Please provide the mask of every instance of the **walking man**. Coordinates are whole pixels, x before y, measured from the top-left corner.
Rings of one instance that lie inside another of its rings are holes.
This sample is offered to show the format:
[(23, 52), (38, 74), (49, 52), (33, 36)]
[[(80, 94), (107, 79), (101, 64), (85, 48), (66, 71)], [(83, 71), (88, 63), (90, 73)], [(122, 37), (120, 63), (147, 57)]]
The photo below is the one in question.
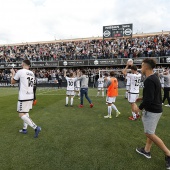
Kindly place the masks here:
[(34, 97), (33, 89), (35, 76), (33, 72), (29, 70), (31, 64), (29, 60), (24, 60), (22, 63), (22, 68), (24, 69), (21, 69), (15, 73), (14, 69), (11, 69), (12, 76), (11, 79), (11, 84), (16, 84), (14, 83), (19, 82), (19, 93), (17, 107), (17, 112), (19, 113), (19, 117), (23, 120), (23, 129), (18, 131), (21, 132), (19, 133), (26, 134), (27, 132), (27, 127), (28, 125), (34, 129), (35, 131), (34, 139), (35, 138), (37, 138), (41, 129), (41, 127), (37, 126), (31, 119), (29, 116), (29, 110), (32, 109), (32, 105)]
[(145, 81), (144, 82), (143, 96), (143, 100), (139, 107), (138, 108), (136, 104), (136, 112), (142, 111), (143, 112), (142, 119), (145, 134), (147, 138), (145, 147), (141, 148), (136, 148), (136, 150), (139, 154), (143, 155), (147, 158), (151, 158), (150, 150), (153, 143), (157, 145), (165, 154), (166, 166), (167, 169), (170, 169), (170, 151), (165, 145), (163, 142), (155, 133), (156, 128), (159, 120), (162, 114), (162, 104), (161, 85), (158, 76), (154, 74), (153, 70), (156, 66), (156, 62), (152, 59), (151, 58), (143, 59), (141, 71), (146, 77)]
[(91, 100), (88, 96), (88, 83), (89, 79), (87, 75), (84, 73), (86, 73), (85, 70), (82, 70), (82, 75), (76, 79), (79, 80), (80, 80), (81, 84), (80, 94), (80, 98), (81, 104), (80, 102), (79, 108), (82, 108), (83, 106), (83, 102), (84, 94), (85, 96), (88, 101), (90, 105), (90, 108), (94, 107), (93, 106), (93, 104)]

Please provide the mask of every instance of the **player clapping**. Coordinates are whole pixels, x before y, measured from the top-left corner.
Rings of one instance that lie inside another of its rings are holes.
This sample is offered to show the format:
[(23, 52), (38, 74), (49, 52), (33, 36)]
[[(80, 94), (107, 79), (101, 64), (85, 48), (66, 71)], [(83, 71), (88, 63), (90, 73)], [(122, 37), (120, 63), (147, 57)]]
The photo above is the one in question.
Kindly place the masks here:
[(103, 88), (104, 84), (104, 79), (101, 74), (98, 80), (97, 79), (98, 85), (98, 90), (97, 95), (98, 97), (101, 91), (102, 93), (102, 97), (104, 97), (104, 86)]
[[(137, 113), (135, 112), (136, 108), (136, 103), (135, 103), (137, 98), (139, 97), (139, 87), (141, 80), (141, 75), (142, 74), (138, 73), (137, 68), (133, 63), (131, 64), (130, 65), (127, 61), (127, 65), (123, 71), (122, 69), (123, 74), (129, 78), (130, 80), (129, 92), (128, 96), (128, 100), (131, 105), (132, 112), (132, 116), (129, 117), (130, 120), (135, 120), (139, 117), (139, 113)], [(131, 73), (127, 73), (127, 68), (128, 70), (129, 66), (132, 66), (130, 67), (131, 69)]]
[(74, 75), (72, 71), (69, 75), (69, 76), (70, 77), (66, 76), (66, 68), (64, 71), (64, 77), (65, 77), (67, 81), (67, 85), (66, 98), (66, 105), (64, 106), (68, 106), (69, 99), (70, 97), (70, 106), (73, 106), (74, 94), (74, 90), (75, 86), (74, 88), (75, 81), (77, 80), (77, 77), (74, 77)]

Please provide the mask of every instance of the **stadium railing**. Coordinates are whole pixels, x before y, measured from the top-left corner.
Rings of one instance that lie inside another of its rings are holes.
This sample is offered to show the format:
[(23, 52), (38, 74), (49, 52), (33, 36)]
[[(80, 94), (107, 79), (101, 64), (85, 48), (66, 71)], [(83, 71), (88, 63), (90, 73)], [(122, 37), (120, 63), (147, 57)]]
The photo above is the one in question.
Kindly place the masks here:
[[(127, 61), (130, 58), (115, 58), (111, 59), (101, 59), (79, 60), (71, 60), (53, 61), (41, 61), (35, 62), (37, 61), (31, 61), (31, 68), (47, 68), (66, 67), (83, 67), (106, 66), (122, 66), (126, 65)], [(13, 67), (13, 66), (16, 68), (21, 68), (21, 61), (19, 62), (0, 62), (0, 69), (9, 69)], [(160, 57), (152, 57), (156, 60), (157, 64), (169, 64), (170, 62), (170, 56), (162, 56)], [(142, 58), (132, 58), (135, 65), (141, 65), (142, 62), (146, 57)]]

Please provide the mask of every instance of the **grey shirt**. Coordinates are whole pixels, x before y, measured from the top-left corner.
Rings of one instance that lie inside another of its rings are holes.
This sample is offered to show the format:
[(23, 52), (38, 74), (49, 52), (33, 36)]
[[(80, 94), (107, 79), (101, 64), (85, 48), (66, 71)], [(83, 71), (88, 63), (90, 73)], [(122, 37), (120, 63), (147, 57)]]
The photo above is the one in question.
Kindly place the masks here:
[(164, 79), (164, 87), (170, 87), (170, 74), (166, 74), (168, 75), (163, 75)]
[(108, 88), (111, 84), (111, 83), (110, 79), (107, 79), (104, 83), (104, 88)]
[(87, 75), (83, 75), (76, 80), (80, 80), (81, 84), (81, 88), (88, 88), (88, 85), (89, 79)]

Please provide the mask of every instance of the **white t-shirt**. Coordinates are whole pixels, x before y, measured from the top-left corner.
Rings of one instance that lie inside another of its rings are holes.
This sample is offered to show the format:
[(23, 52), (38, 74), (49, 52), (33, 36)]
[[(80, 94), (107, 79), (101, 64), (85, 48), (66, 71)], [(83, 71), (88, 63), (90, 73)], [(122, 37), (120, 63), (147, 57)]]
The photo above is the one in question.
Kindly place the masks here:
[(16, 74), (15, 73), (14, 80), (19, 81), (19, 93), (18, 100), (23, 101), (23, 100), (30, 101), (28, 100), (33, 100), (33, 91), (34, 81), (35, 77), (33, 72), (29, 70), (25, 69), (23, 69), (19, 70)]
[(130, 77), (128, 75), (132, 73), (127, 73), (126, 80), (126, 86), (130, 86)]
[(161, 74), (160, 79), (161, 86), (163, 89), (164, 85), (164, 78)]
[(100, 78), (96, 81), (98, 81), (98, 86), (99, 88), (103, 88), (104, 84), (104, 78)]
[(76, 88), (80, 88), (80, 81), (79, 80), (75, 82), (75, 86)]
[(131, 73), (126, 76), (130, 78), (130, 85), (129, 92), (132, 93), (137, 93), (135, 94), (139, 93), (139, 87), (141, 80), (141, 74), (140, 73), (134, 74)]
[(66, 77), (67, 83), (67, 90), (74, 90), (74, 86), (75, 82), (77, 79), (78, 78), (71, 78), (66, 76), (65, 79)]

